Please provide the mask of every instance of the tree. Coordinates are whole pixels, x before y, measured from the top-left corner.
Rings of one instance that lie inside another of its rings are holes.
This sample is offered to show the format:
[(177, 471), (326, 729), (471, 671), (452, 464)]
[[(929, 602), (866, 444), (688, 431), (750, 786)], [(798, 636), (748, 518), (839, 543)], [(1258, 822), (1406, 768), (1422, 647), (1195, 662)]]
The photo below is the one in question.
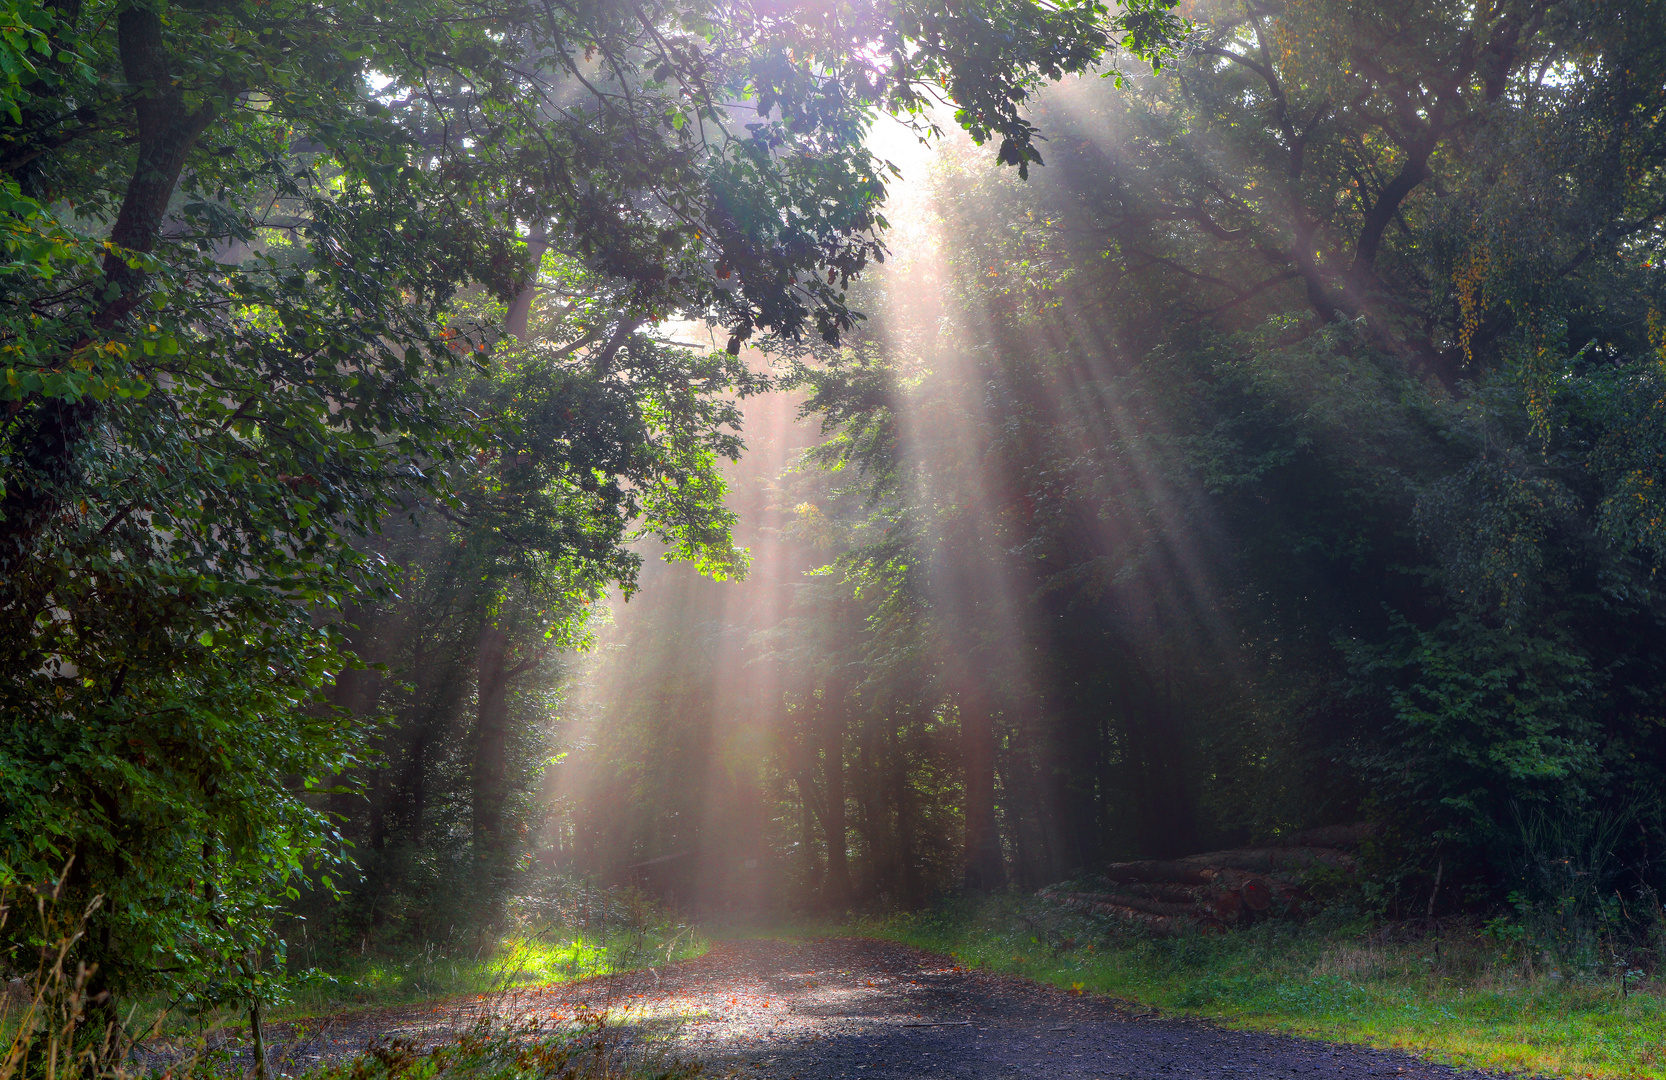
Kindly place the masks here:
[(827, 357), (803, 375), (833, 433), (823, 460), (863, 471), (872, 527), (839, 563), (879, 626), (909, 626), (915, 647), (979, 657), (970, 675), (941, 675), (945, 694), (997, 684), (997, 816), (1007, 868), (1044, 867), (1061, 850), (1086, 863), (1118, 853), (1165, 854), (1373, 812), (1394, 822), (1413, 875), (1462, 848), (1478, 889), (1505, 887), (1521, 857), (1520, 814), (1649, 822), (1621, 856), (1640, 874), (1660, 837), (1654, 777), (1666, 753), (1635, 703), (1657, 699), (1661, 608), (1654, 585), (1658, 433), (1644, 420), (1658, 379), (1658, 127), (1659, 11), (1654, 7), (1559, 4), (1396, 8), (1286, 3), (1196, 6), (1192, 57), (1111, 91), (1073, 84), (1046, 95), (1032, 113), (1054, 148), (1027, 186), (951, 158), (939, 177), (947, 270), (941, 317), (919, 318), (923, 287), (876, 311), (866, 349)]
[[(527, 237), (580, 264), (595, 282), (532, 379), (556, 378), (556, 360), (587, 366), (595, 384), (624, 383), (637, 401), (699, 412), (701, 366), (665, 361), (641, 337), (656, 321), (686, 313), (724, 326), (731, 356), (755, 333), (833, 338), (853, 323), (843, 289), (880, 251), (881, 169), (860, 145), (870, 105), (916, 108), (929, 81), (954, 84), (974, 132), (1000, 135), (1009, 160), (1034, 160), (1019, 104), (1035, 81), (1088, 65), (1109, 40), (1098, 6), (987, 3), (946, 18), (886, 7), (860, 25), (794, 10), (677, 2), (561, 9), (442, 0), (410, 6), (70, 2), (17, 13), (5, 89), (6, 373), (0, 504), (5, 738), (0, 846), (7, 881), (42, 881), (69, 865), (69, 895), (108, 897), (104, 932), (81, 949), (109, 988), (190, 982), (262, 941), (272, 904), (305, 862), (337, 852), (331, 825), (302, 790), (354, 764), (360, 722), (330, 709), (325, 688), (351, 662), (335, 612), (393, 587), (387, 566), (354, 544), (403, 500), (460, 498), (471, 482), (464, 463), (499, 447), (471, 424), (453, 378), (494, 346), (495, 327), (451, 317), (462, 290), (477, 286), (507, 303), (528, 285)], [(624, 573), (607, 526), (549, 557), (584, 583)], [(613, 506), (678, 521), (710, 492), (648, 489)], [(1157, 6), (1127, 25), (1136, 48), (1152, 44)], [(531, 469), (558, 489), (575, 474), (544, 462)], [(479, 706), (488, 729), (499, 708), (490, 676)], [(493, 795), (482, 800), (482, 836), (493, 832)], [(475, 775), (497, 767), (487, 739)], [(698, 431), (677, 453), (707, 453)], [(476, 653), (501, 677), (495, 645)]]

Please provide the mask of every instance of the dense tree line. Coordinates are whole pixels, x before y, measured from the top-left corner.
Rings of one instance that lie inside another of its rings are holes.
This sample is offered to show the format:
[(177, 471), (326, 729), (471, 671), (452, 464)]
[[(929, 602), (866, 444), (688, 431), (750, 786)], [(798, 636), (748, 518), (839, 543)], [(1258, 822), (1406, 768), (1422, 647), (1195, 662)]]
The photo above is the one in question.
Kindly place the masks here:
[[(756, 725), (774, 749), (751, 789), (770, 802), (771, 846), (786, 896), (814, 902), (919, 902), (948, 889), (1043, 883), (1115, 858), (1176, 855), (1358, 818), (1385, 822), (1374, 902), (1405, 911), (1448, 910), (1515, 892), (1550, 900), (1569, 857), (1594, 876), (1587, 898), (1660, 888), (1665, 632), (1661, 592), (1666, 344), (1661, 321), (1663, 9), (1651, 3), (1362, 4), (1293, 2), (1194, 4), (1186, 58), (1159, 71), (1069, 82), (1048, 92), (1036, 114), (1047, 162), (1024, 182), (970, 150), (945, 154), (932, 179), (937, 254), (906, 251), (871, 279), (862, 331), (796, 367), (806, 415), (826, 432), (775, 498), (805, 576), (785, 614), (729, 613), (721, 632), (750, 637), (747, 676), (768, 700), (720, 704), (678, 694), (687, 670), (668, 668), (652, 715), (616, 709), (619, 731)], [(606, 872), (702, 840), (664, 837), (664, 821), (698, 819), (705, 793), (648, 786), (638, 829), (590, 868)], [(593, 750), (591, 768), (626, 777), (640, 769), (623, 743)], [(742, 865), (714, 829), (702, 838), (712, 862)]]

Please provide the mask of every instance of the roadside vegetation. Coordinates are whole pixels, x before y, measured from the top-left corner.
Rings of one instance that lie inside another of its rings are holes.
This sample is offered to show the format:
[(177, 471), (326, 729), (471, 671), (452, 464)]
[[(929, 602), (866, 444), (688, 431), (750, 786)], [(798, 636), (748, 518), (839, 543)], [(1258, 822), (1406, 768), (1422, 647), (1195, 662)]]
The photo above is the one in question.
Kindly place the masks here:
[(393, 1006), (556, 983), (617, 973), (699, 956), (709, 946), (706, 937), (686, 919), (635, 890), (548, 879), (534, 893), (513, 898), (503, 922), (488, 929), (464, 931), (457, 925), (431, 938), (393, 932), (352, 942), (315, 943), (305, 939), (290, 954), (290, 968), (303, 973), (295, 980), (289, 1001), (273, 1014), (282, 1019), (316, 1016), (351, 1008)]
[[(100, 905), (74, 911), (48, 892), (0, 901), (0, 920), (28, 920), (51, 946), (42, 950), (38, 969), (0, 989), (0, 1080), (46, 1076), (66, 1080), (100, 1076), (187, 1076), (195, 1080), (290, 1075), (279, 1044), (310, 1020), (347, 1011), (474, 1000), (481, 995), (600, 976), (698, 956), (708, 944), (693, 926), (634, 890), (569, 882), (548, 882), (539, 895), (518, 897), (499, 930), (441, 942), (392, 938), (350, 950), (304, 942), (289, 956), (294, 976), (267, 986), (272, 1006), (251, 1014), (230, 1006), (207, 1010), (155, 997), (138, 1001), (115, 1023), (105, 1022), (92, 986), (94, 973), (72, 961), (76, 945), (97, 926)], [(607, 1016), (582, 1010), (572, 1016), (482, 1020), (461, 1035), (430, 1048), (396, 1040), (374, 1043), (366, 1053), (304, 1071), (315, 1080), (384, 1080), (492, 1075), (495, 1080), (644, 1080), (691, 1076), (695, 1067), (676, 1061), (650, 1041), (626, 1042)]]
[(1192, 1016), (1238, 1027), (1401, 1049), (1457, 1065), (1535, 1075), (1628, 1078), (1666, 1078), (1666, 997), (1659, 946), (1622, 948), (1617, 941), (1569, 950), (1554, 937), (1537, 936), (1520, 920), (1446, 919), (1380, 924), (1342, 909), (1303, 924), (1274, 920), (1226, 933), (1153, 936), (1113, 921), (1059, 909), (1035, 897), (1007, 896), (948, 903), (933, 910), (859, 923), (856, 931), (942, 952), (969, 966), (1016, 974), (1082, 993), (1106, 995), (1166, 1014)]

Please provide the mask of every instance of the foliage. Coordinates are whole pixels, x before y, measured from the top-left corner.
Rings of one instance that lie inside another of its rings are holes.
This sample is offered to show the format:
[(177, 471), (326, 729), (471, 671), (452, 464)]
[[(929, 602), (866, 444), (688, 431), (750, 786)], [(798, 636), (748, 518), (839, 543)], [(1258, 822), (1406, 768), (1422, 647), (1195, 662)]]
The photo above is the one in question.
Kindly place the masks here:
[(57, 894), (41, 891), (19, 903), (9, 891), (0, 895), (0, 924), (26, 920), (33, 922), (37, 940), (48, 943), (31, 957), (13, 948), (0, 955), (0, 970), (25, 973), (12, 979), (0, 1001), (0, 1079), (11, 1080), (28, 1076), (99, 1077), (119, 1074), (145, 1037), (156, 1031), (134, 1033), (112, 1023), (101, 1023), (89, 982), (94, 972), (72, 960), (76, 944), (90, 931), (95, 932), (102, 899), (96, 898), (82, 911), (66, 908)]
[[(631, 685), (676, 720), (684, 744), (745, 714), (775, 749), (746, 798), (767, 798), (786, 896), (843, 910), (846, 887), (876, 906), (1009, 877), (1033, 886), (1118, 857), (1175, 855), (1279, 837), (1309, 826), (1372, 818), (1387, 827), (1373, 858), (1380, 914), (1404, 917), (1476, 906), (1497, 914), (1567, 848), (1517, 820), (1630, 822), (1613, 840), (1611, 882), (1626, 902), (1661, 888), (1662, 799), (1660, 520), (1660, 233), (1659, 6), (1544, 2), (1386, 9), (1294, 0), (1267, 5), (1193, 4), (1187, 50), (1150, 75), (1063, 82), (1028, 102), (1028, 116), (1050, 138), (1047, 166), (1024, 181), (963, 145), (946, 144), (905, 210), (909, 244), (859, 286), (870, 320), (834, 347), (801, 353), (789, 375), (822, 439), (778, 479), (789, 563), (807, 567), (790, 609), (760, 603), (724, 630), (749, 629), (767, 700), (733, 710), (671, 672)], [(647, 784), (640, 820), (700, 802)], [(641, 857), (663, 851), (646, 825), (631, 831)], [(1560, 902), (1542, 882), (1531, 903), (1543, 918)], [(1581, 927), (1606, 917), (1583, 901)]]
[(865, 615), (865, 639), (846, 649), (874, 715), (918, 688), (962, 725), (986, 703), (996, 715), (992, 764), (961, 750), (962, 787), (939, 796), (973, 807), (973, 778), (992, 769), (1004, 863), (1033, 884), (1106, 858), (1183, 853), (1371, 815), (1392, 826), (1381, 866), (1398, 913), (1503, 897), (1520, 882), (1516, 859), (1545, 861), (1514, 816), (1632, 821), (1613, 853), (1625, 895), (1654, 882), (1661, 833), (1659, 696), (1661, 617), (1652, 526), (1659, 467), (1657, 125), (1639, 120), (1658, 101), (1656, 7), (1556, 4), (1379, 9), (1305, 3), (1191, 6), (1190, 56), (1121, 88), (1066, 83), (1042, 98), (1034, 114), (1054, 142), (1048, 169), (1022, 186), (947, 152), (936, 173), (928, 273), (879, 288), (865, 339), (801, 365), (797, 376), (828, 439), (812, 456), (867, 501), (840, 503), (828, 531), (844, 539), (829, 568)]
[[(377, 1007), (481, 995), (656, 966), (703, 955), (708, 942), (695, 928), (634, 890), (530, 874), (516, 883), (523, 892), (511, 898), (503, 922), (487, 929), (454, 922), (427, 939), (418, 936), (413, 925), (402, 926), (400, 936), (371, 934), (351, 942), (320, 937), (317, 923), (297, 942), (290, 963), (313, 973), (279, 1012), (278, 1017), (330, 1015), (346, 1007)], [(420, 924), (419, 912), (406, 915), (409, 924)], [(341, 927), (324, 923), (324, 934)]]
[[(876, 7), (871, 25), (838, 27), (795, 8), (695, 2), (538, 8), (512, 3), (75, 3), (7, 7), (0, 30), (0, 213), (5, 214), (4, 419), (0, 424), (0, 710), (0, 881), (47, 882), (67, 862), (66, 896), (108, 898), (104, 932), (76, 944), (107, 990), (170, 985), (198, 1005), (267, 990), (252, 955), (282, 960), (269, 916), (306, 867), (329, 871), (343, 845), (316, 791), (366, 766), (364, 716), (341, 711), (341, 674), (356, 667), (346, 613), (387, 601), (401, 581), (370, 539), (391, 512), (450, 515), (482, 551), (485, 581), (464, 606), (497, 637), (475, 694), (482, 726), (503, 728), (504, 689), (521, 633), (568, 645), (584, 598), (609, 580), (630, 587), (629, 522), (640, 515), (682, 557), (718, 574), (735, 565), (712, 463), (736, 447), (721, 399), (738, 370), (651, 340), (651, 327), (676, 316), (722, 326), (732, 355), (754, 334), (834, 339), (855, 324), (845, 288), (881, 252), (882, 169), (861, 143), (874, 105), (914, 110), (939, 80), (963, 95), (967, 125), (1002, 135), (1007, 160), (1034, 160), (1019, 107), (1032, 84), (1090, 64), (1125, 24), (1132, 50), (1157, 55), (1165, 7), (1137, 5), (1130, 23), (1095, 5), (982, 4), (947, 20)], [(496, 317), (470, 318), (488, 296), (510, 306), (538, 283), (537, 255), (552, 248), (567, 304), (538, 348), (506, 347)], [(504, 818), (502, 737), (476, 740), (475, 846), (499, 852)], [(848, 49), (852, 31), (886, 49)]]

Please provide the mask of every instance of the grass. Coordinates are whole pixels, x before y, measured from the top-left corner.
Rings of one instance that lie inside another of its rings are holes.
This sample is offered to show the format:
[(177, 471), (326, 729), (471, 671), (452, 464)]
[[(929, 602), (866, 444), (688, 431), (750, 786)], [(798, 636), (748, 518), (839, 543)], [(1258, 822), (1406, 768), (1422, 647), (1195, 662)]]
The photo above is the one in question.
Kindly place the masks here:
[[(289, 1001), (266, 1011), (265, 1020), (281, 1025), (351, 1008), (394, 1007), (554, 983), (670, 962), (699, 955), (708, 947), (705, 938), (636, 891), (569, 883), (510, 905), (508, 929), (473, 949), (431, 945), (318, 955), (305, 941), (289, 958), (309, 974), (291, 982)], [(91, 910), (47, 923), (53, 946), (40, 951), (40, 968), (22, 995), (0, 984), (0, 1080), (54, 1075), (60, 1080), (170, 1076), (199, 1080), (247, 1080), (241, 1057), (249, 1022), (243, 1009), (230, 1006), (190, 1016), (172, 1012), (162, 999), (139, 1000), (121, 1024), (105, 1028), (88, 1024), (87, 970), (67, 964), (71, 948), (87, 931)], [(485, 1015), (471, 1028), (432, 1050), (399, 1041), (377, 1046), (349, 1061), (309, 1069), (310, 1080), (686, 1080), (700, 1070), (672, 1055), (660, 1039), (629, 1038), (607, 1014), (581, 1010), (574, 1017)], [(174, 1056), (171, 1065), (140, 1057), (159, 1053)]]
[(520, 925), (501, 937), (473, 949), (432, 943), (322, 958), (310, 976), (298, 980), (291, 1002), (272, 1012), (272, 1019), (280, 1022), (355, 1008), (398, 1006), (562, 982), (662, 964), (702, 955), (710, 945), (708, 939), (690, 926), (663, 919), (654, 923), (616, 925), (607, 930), (546, 921)]
[(1626, 994), (1615, 979), (1558, 977), (1533, 971), (1471, 927), (1410, 943), (1386, 943), (1365, 934), (1362, 926), (1268, 923), (1222, 935), (1191, 934), (1169, 939), (1138, 937), (1098, 920), (1063, 912), (1032, 898), (1004, 897), (859, 924), (854, 931), (947, 953), (968, 966), (1013, 973), (1075, 991), (1110, 995), (1172, 1014), (1202, 1017), (1229, 1026), (1404, 1050), (1455, 1065), (1537, 1075), (1666, 1080), (1666, 1001), (1659, 986), (1629, 984)]
[[(450, 1002), (461, 1004), (482, 995), (648, 967), (698, 956), (710, 946), (708, 940), (689, 926), (661, 918), (659, 922), (587, 928), (544, 920), (520, 923), (513, 931), (472, 950), (426, 945), (326, 957), (294, 986), (288, 1001), (265, 1012), (274, 1077), (288, 1077), (278, 1046), (320, 1018), (348, 1011), (387, 1009)], [(569, 1019), (486, 1015), (474, 1027), (429, 1050), (394, 1042), (345, 1061), (304, 1070), (305, 1080), (688, 1080), (699, 1070), (678, 1060), (658, 1039), (622, 1040), (616, 1017), (582, 1010)], [(241, 1009), (229, 1008), (188, 1021), (165, 1025), (158, 1032), (181, 1047), (189, 1066), (174, 1073), (190, 1080), (248, 1080), (248, 1068), (239, 1055), (248, 1050), (248, 1019)]]

